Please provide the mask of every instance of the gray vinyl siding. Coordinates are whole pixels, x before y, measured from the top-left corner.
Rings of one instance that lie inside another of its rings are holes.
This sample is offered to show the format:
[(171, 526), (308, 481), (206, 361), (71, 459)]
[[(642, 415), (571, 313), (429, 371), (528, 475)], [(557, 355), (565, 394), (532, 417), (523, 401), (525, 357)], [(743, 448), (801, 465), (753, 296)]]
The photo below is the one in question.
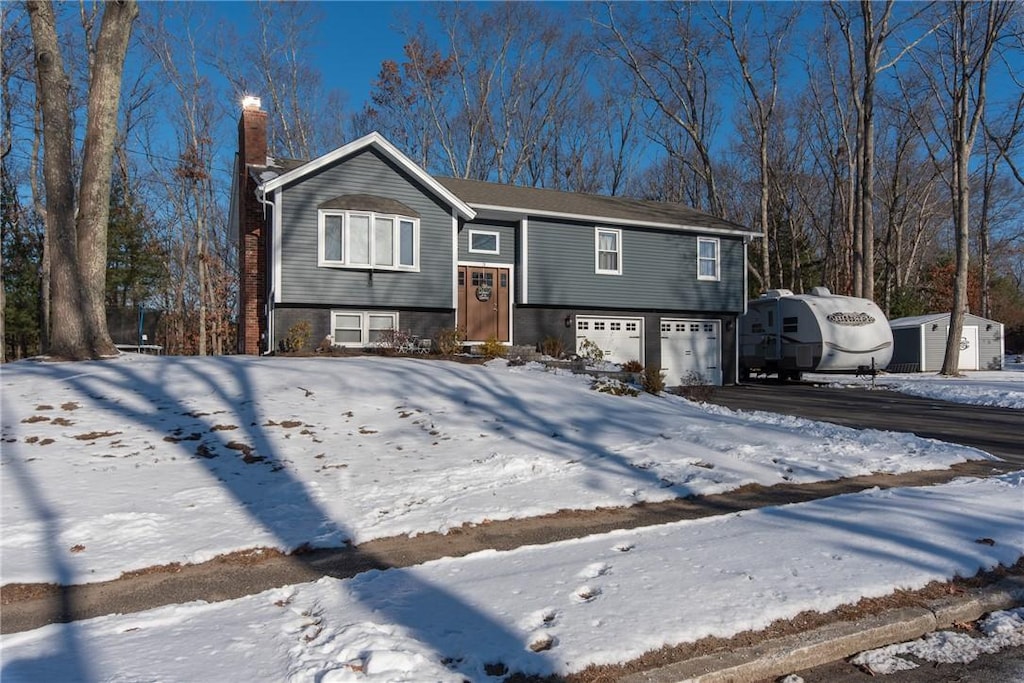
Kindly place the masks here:
[(926, 325), (924, 333), (924, 348), (925, 358), (922, 364), (922, 371), (927, 372), (940, 370), (945, 356), (945, 348), (947, 333), (946, 328), (948, 324), (948, 319), (939, 321), (937, 330), (933, 332), (930, 325)]
[[(910, 327), (898, 327), (893, 330), (894, 342), (893, 358), (889, 366), (891, 372), (933, 372), (941, 370), (945, 354), (947, 333), (950, 317), (946, 315), (936, 317), (921, 324)], [(1003, 326), (996, 321), (969, 313), (964, 315), (964, 327), (977, 327), (978, 333), (978, 363), (981, 370), (1002, 370), (1004, 349), (1002, 342)], [(921, 342), (922, 334), (924, 341), (924, 358), (921, 358)]]
[[(474, 222), (461, 225), (458, 236), (459, 252), (459, 261), (482, 262), (504, 264), (514, 264), (516, 260), (517, 240), (517, 225), (512, 223), (491, 221), (474, 221)], [(476, 253), (469, 251), (469, 231), (495, 232), (499, 234), (499, 254)]]
[[(400, 309), (404, 307), (452, 308), (452, 219), (449, 210), (440, 204), (414, 180), (374, 150), (367, 149), (282, 189), (281, 302), (289, 304), (321, 304)], [(346, 194), (370, 194), (398, 200), (420, 214), (419, 251), (419, 272), (389, 271), (370, 271), (318, 267), (318, 205), (327, 200)]]
[(720, 278), (716, 281), (698, 281), (696, 258), (697, 233), (682, 233), (675, 231), (622, 228), (622, 275), (600, 275), (595, 273), (595, 228), (618, 226), (555, 222), (531, 218), (529, 232), (528, 296), (530, 305), (671, 310), (740, 312), (743, 306), (744, 250), (742, 239), (720, 236)]

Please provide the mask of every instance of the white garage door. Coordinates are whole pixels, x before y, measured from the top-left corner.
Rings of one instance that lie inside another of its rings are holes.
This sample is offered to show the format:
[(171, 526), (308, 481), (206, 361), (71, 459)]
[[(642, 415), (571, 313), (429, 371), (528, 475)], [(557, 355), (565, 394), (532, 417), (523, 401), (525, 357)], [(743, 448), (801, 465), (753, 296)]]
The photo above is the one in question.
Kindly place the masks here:
[(665, 373), (666, 384), (672, 386), (688, 383), (693, 375), (699, 375), (705, 381), (714, 385), (722, 385), (720, 330), (720, 320), (661, 319), (661, 346), (662, 368)]
[(598, 346), (604, 354), (604, 360), (616, 363), (623, 363), (632, 360), (644, 363), (643, 352), (643, 318), (576, 316), (576, 349), (579, 354), (584, 340), (589, 340)]

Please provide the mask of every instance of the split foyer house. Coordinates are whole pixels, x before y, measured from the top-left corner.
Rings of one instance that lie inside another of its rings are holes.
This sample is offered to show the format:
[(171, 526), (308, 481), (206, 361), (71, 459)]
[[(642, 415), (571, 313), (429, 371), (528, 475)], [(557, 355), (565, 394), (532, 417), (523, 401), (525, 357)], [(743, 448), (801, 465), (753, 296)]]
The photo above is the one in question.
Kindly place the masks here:
[(310, 161), (299, 162), (268, 157), (265, 114), (254, 97), (243, 106), (231, 220), (239, 238), (240, 291), (239, 352), (253, 354), (275, 351), (294, 323), (309, 321), (316, 342), (330, 334), (335, 345), (357, 348), (372, 347), (384, 329), (401, 329), (423, 338), (434, 338), (441, 330), (460, 327), (468, 344), (494, 339), (507, 344), (536, 346), (548, 338), (560, 338), (571, 353), (586, 339), (598, 345), (613, 362), (633, 360), (662, 367), (671, 386), (693, 372), (716, 384), (736, 382), (736, 320), (746, 305), (747, 242), (758, 234), (742, 226), (677, 204), (547, 190), (432, 176), (375, 132)]

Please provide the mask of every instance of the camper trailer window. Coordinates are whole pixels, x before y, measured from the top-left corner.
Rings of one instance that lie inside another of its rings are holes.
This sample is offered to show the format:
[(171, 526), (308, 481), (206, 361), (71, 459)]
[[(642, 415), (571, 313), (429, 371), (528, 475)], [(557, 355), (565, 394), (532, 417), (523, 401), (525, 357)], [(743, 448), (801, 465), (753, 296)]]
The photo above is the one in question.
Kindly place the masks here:
[(784, 317), (783, 322), (783, 332), (788, 332), (793, 333), (798, 332), (798, 317)]
[(774, 318), (773, 311), (767, 311), (767, 325), (769, 329), (774, 329)]

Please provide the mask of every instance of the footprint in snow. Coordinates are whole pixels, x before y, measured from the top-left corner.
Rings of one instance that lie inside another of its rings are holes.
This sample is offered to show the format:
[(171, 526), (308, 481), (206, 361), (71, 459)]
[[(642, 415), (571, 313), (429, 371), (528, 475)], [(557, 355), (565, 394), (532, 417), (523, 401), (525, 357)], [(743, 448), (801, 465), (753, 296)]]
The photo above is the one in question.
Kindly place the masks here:
[(576, 589), (574, 595), (577, 601), (582, 603), (591, 602), (601, 594), (601, 589), (595, 586), (583, 585)]
[(523, 625), (527, 630), (534, 631), (538, 631), (553, 626), (560, 615), (559, 610), (549, 607), (532, 612), (525, 620)]
[(593, 579), (607, 574), (611, 568), (607, 563), (598, 562), (590, 564), (578, 573), (576, 577), (583, 579)]
[(628, 552), (634, 548), (635, 544), (628, 542), (623, 542), (615, 545), (613, 549), (619, 552)]

